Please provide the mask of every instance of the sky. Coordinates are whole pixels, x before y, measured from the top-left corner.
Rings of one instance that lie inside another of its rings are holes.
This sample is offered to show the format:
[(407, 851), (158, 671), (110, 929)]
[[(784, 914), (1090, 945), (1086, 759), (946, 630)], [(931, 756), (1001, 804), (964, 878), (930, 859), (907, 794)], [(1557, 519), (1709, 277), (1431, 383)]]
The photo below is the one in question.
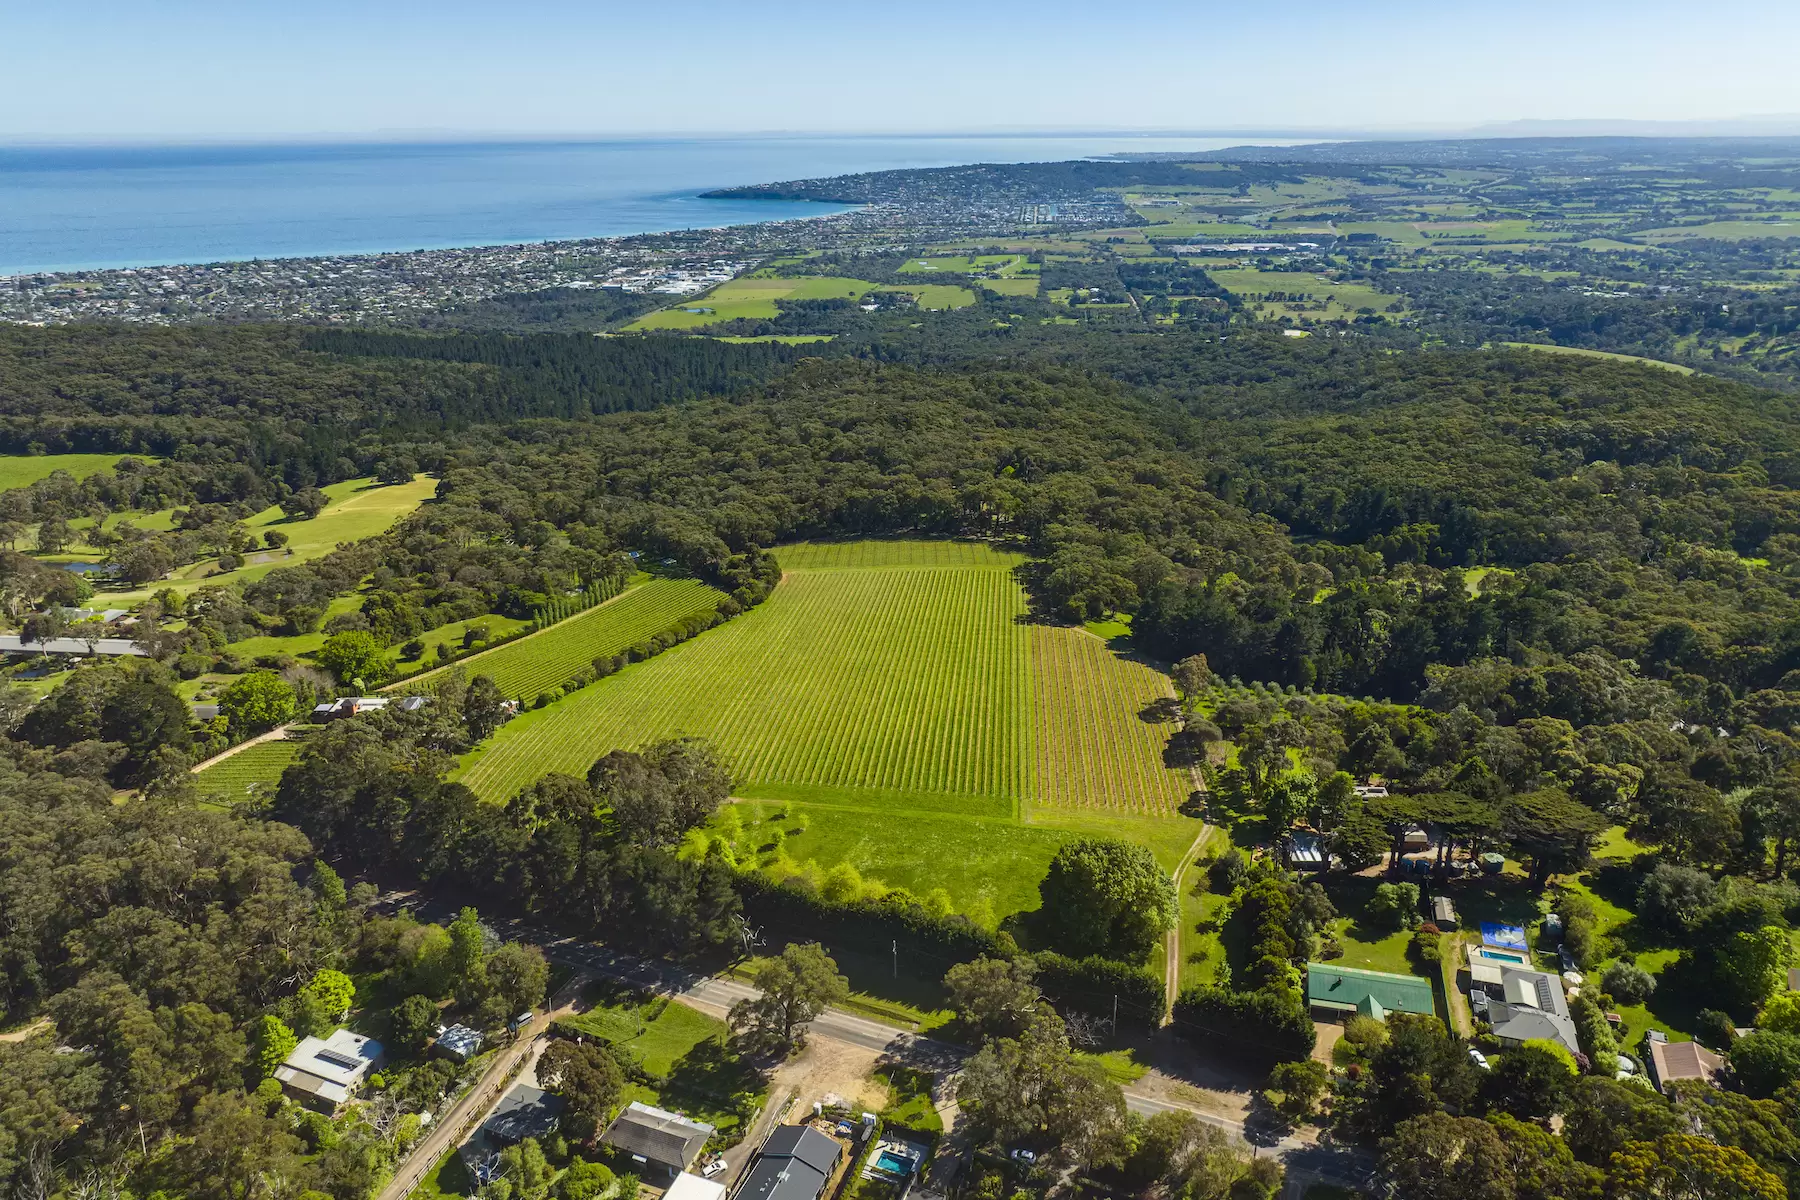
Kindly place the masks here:
[(1159, 129), (1201, 132), (1447, 130), (1518, 120), (1618, 119), (1679, 121), (1789, 114), (1800, 132), (1800, 2), (1742, 0), (1720, 21), (1689, 0), (1519, 0), (1503, 6), (1446, 4), (1441, 0), (1289, 0), (1285, 3), (1058, 0), (638, 0), (307, 0), (85, 0), (81, 3), (0, 0), (0, 139), (55, 140), (502, 134), (585, 135), (721, 132), (930, 132)]

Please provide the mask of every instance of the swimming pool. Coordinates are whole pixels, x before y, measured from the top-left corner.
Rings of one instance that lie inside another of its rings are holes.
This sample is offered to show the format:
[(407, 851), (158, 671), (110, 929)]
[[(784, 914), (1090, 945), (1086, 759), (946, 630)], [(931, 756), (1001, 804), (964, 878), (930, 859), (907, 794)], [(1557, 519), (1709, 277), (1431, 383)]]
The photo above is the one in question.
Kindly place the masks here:
[(881, 1149), (874, 1164), (877, 1170), (887, 1174), (903, 1177), (909, 1176), (913, 1169), (913, 1161), (909, 1158), (898, 1155), (886, 1149)]
[(1491, 950), (1485, 947), (1478, 950), (1479, 956), (1485, 958), (1517, 965), (1528, 965), (1528, 960), (1525, 956), (1515, 952)]

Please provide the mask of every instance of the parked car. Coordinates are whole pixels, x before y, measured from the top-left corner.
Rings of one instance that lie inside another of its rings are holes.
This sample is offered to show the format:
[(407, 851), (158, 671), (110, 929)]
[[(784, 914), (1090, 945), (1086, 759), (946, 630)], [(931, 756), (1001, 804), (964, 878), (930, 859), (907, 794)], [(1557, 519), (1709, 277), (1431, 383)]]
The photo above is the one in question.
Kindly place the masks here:
[(1009, 1153), (1012, 1160), (1028, 1167), (1035, 1165), (1037, 1156), (1034, 1151), (1023, 1148), (1015, 1148)]
[(1470, 1061), (1477, 1069), (1486, 1070), (1490, 1069), (1489, 1061), (1486, 1055), (1475, 1047), (1469, 1047), (1467, 1051)]
[(712, 1160), (706, 1163), (702, 1170), (703, 1176), (709, 1179), (716, 1175), (724, 1172), (727, 1168), (727, 1164), (723, 1157), (715, 1156)]

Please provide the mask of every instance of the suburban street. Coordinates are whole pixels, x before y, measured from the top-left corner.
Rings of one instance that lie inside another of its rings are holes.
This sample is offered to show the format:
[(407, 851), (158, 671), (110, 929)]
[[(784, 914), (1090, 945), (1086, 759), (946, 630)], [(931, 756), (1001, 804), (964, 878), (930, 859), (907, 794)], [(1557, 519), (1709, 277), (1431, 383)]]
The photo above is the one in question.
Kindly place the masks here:
[[(1168, 1111), (1185, 1111), (1264, 1152), (1277, 1153), (1291, 1172), (1289, 1195), (1299, 1197), (1306, 1183), (1320, 1182), (1353, 1188), (1366, 1188), (1373, 1171), (1373, 1156), (1360, 1149), (1322, 1146), (1311, 1139), (1290, 1134), (1271, 1140), (1246, 1129), (1246, 1122), (1227, 1113), (1243, 1106), (1240, 1098), (1219, 1092), (1213, 1107), (1204, 1102), (1214, 1094), (1201, 1085), (1154, 1069), (1123, 1089), (1128, 1110), (1145, 1117)], [(721, 1019), (737, 1001), (759, 995), (755, 987), (734, 979), (700, 975), (672, 963), (641, 959), (571, 937), (552, 936), (521, 921), (499, 919), (491, 923), (503, 937), (537, 945), (552, 962), (590, 975), (614, 979), (657, 992)], [(968, 1047), (907, 1031), (836, 1008), (827, 1008), (808, 1028), (808, 1041), (836, 1042), (892, 1057), (942, 1076), (953, 1075), (972, 1051)], [(417, 909), (422, 917), (448, 920), (456, 914), (453, 905), (428, 902)], [(420, 1179), (443, 1152), (442, 1147), (430, 1155), (416, 1153), (406, 1166), (428, 1163), (415, 1174)], [(411, 896), (392, 893), (382, 898), (387, 904), (404, 903)], [(443, 1121), (439, 1132), (457, 1127), (455, 1114)], [(402, 1200), (407, 1192), (385, 1193), (378, 1200)], [(558, 1003), (569, 1005), (568, 985)], [(481, 1111), (498, 1099), (495, 1093)]]

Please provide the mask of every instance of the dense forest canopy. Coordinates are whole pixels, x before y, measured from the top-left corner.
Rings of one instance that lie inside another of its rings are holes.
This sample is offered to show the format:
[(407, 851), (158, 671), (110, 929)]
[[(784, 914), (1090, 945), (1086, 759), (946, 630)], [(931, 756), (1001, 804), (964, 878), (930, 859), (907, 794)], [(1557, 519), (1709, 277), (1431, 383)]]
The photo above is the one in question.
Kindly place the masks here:
[[(749, 910), (882, 934), (965, 962), (1018, 955), (1013, 935), (903, 895), (883, 902), (782, 887), (729, 860), (704, 830), (732, 780), (704, 744), (606, 748), (585, 777), (549, 775), (504, 804), (484, 804), (449, 775), (516, 707), (488, 678), (453, 667), (414, 685), (430, 704), (335, 721), (299, 748), (276, 788), (229, 813), (204, 805), (188, 770), (199, 758), (342, 694), (454, 660), (504, 621), (513, 637), (612, 595), (643, 568), (695, 576), (718, 590), (702, 612), (623, 651), (577, 664), (545, 703), (754, 609), (779, 582), (781, 545), (798, 539), (899, 535), (982, 538), (1020, 550), (1031, 621), (1128, 623), (1133, 651), (1174, 670), (1185, 727), (1170, 751), (1207, 775), (1208, 801), (1279, 829), (1307, 820), (1346, 865), (1372, 866), (1416, 822), (1460, 845), (1504, 848), (1533, 890), (1584, 862), (1594, 837), (1616, 825), (1653, 850), (1642, 905), (1680, 954), (1676, 971), (1748, 1023), (1766, 1004), (1776, 945), (1800, 904), (1786, 873), (1800, 817), (1800, 416), (1789, 394), (1639, 365), (1327, 330), (1302, 338), (1239, 324), (1203, 269), (1125, 261), (1040, 264), (1045, 279), (1124, 313), (1147, 286), (1218, 302), (1184, 323), (1056, 319), (1037, 298), (994, 296), (930, 319), (906, 305), (863, 326), (845, 304), (808, 313), (843, 327), (833, 342), (733, 344), (700, 337), (228, 327), (0, 330), (0, 448), (18, 454), (105, 452), (129, 457), (79, 479), (64, 471), (0, 495), (0, 618), (36, 637), (93, 595), (57, 563), (78, 532), (144, 595), (133, 616), (141, 659), (79, 666), (46, 695), (0, 687), (0, 1008), (12, 1022), (49, 1017), (69, 1054), (32, 1039), (0, 1047), (0, 1183), (104, 1174), (146, 1194), (240, 1197), (254, 1190), (226, 1148), (241, 1135), (288, 1193), (365, 1200), (405, 1139), (380, 1122), (292, 1123), (266, 1070), (278, 1033), (327, 1028), (337, 977), (367, 985), (396, 1029), (428, 1026), (441, 1006), (493, 1024), (543, 993), (542, 961), (513, 946), (490, 975), (472, 969), (481, 934), (387, 915), (330, 868), (406, 875), (566, 932), (652, 952), (723, 953)], [(1394, 1161), (1437, 1153), (1447, 1141), (1526, 1136), (1569, 1186), (1494, 1195), (1588, 1195), (1640, 1147), (1687, 1135), (1651, 1116), (1608, 1141), (1612, 1079), (1542, 1084), (1537, 1108), (1480, 1084), (1456, 1039), (1401, 1019), (1340, 1087), (1341, 1132), (1364, 1141), (1391, 1134)], [(1177, 1021), (1304, 1060), (1312, 1031), (1290, 979), (1337, 915), (1315, 887), (1223, 855), (1215, 873), (1257, 935), (1258, 957), (1233, 981), (1183, 996)], [(402, 489), (424, 471), (430, 496), (376, 535), (284, 558), (288, 534), (328, 511), (322, 487), (365, 477)], [(1051, 921), (1041, 977), (1156, 993), (1139, 960), (1163, 926), (1059, 942)], [(1131, 876), (1169, 917), (1181, 907), (1151, 855), (1102, 844), (1068, 852), (1048, 895), (1060, 924), (1077, 929), (1088, 877)], [(1766, 1119), (1795, 1110), (1800, 1050), (1776, 1029), (1745, 1053)], [(1049, 1031), (1021, 1021), (974, 1072), (991, 1111), (1005, 1107), (1004, 1057), (1047, 1037), (1072, 1095), (1093, 1082)], [(1152, 185), (1186, 166), (1044, 167), (1034, 186)], [(456, 1081), (410, 1059), (389, 1088), (397, 1114), (415, 1117)], [(1727, 1143), (1730, 1120), (1689, 1095), (1673, 1111)], [(213, 674), (231, 680), (203, 720), (180, 687)], [(1135, 1171), (1117, 1146), (1081, 1151), (1088, 1166)], [(1294, 184), (1300, 175), (1276, 164), (1244, 173), (1258, 185)], [(1577, 953), (1593, 916), (1560, 898)], [(244, 522), (273, 505), (288, 517), (257, 540)], [(1289, 1061), (1283, 1097), (1325, 1088)], [(1598, 1008), (1582, 1015), (1589, 1050), (1605, 1045)], [(1393, 796), (1357, 795), (1351, 776), (1386, 780)], [(166, 580), (211, 555), (230, 570)], [(1507, 1072), (1563, 1070), (1521, 1054)], [(1793, 1161), (1756, 1149), (1768, 1179)], [(1205, 756), (1225, 740), (1239, 747), (1229, 766)], [(903, 277), (893, 254), (869, 274)]]

